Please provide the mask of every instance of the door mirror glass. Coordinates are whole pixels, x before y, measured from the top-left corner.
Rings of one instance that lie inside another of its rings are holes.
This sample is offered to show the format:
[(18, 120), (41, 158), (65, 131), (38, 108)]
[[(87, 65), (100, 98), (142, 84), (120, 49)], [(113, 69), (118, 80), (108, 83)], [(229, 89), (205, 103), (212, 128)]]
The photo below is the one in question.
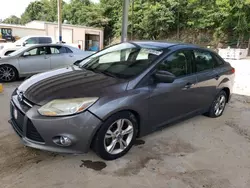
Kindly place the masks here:
[(30, 55), (30, 53), (28, 52), (24, 52), (23, 57), (31, 56)]
[(176, 77), (173, 74), (166, 71), (158, 70), (154, 75), (154, 77), (157, 82), (164, 83), (173, 83)]

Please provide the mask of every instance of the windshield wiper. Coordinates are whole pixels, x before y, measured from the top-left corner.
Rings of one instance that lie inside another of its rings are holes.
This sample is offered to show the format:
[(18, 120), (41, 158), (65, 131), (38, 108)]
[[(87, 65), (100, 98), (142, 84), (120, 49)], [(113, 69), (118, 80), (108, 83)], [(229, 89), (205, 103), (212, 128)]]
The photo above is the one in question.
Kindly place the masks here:
[(104, 74), (111, 77), (117, 78), (118, 77), (114, 74), (107, 71), (100, 71), (100, 73)]
[(107, 71), (102, 71), (97, 69), (91, 68), (87, 68), (85, 67), (86, 70), (88, 70), (92, 71), (96, 73), (100, 73), (108, 76), (117, 78), (117, 76)]

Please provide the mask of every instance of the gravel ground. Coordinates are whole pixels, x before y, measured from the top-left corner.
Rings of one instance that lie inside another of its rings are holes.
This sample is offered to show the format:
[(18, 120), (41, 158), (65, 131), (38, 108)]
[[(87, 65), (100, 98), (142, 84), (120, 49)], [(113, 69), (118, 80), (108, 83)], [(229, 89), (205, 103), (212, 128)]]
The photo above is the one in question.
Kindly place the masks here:
[(213, 119), (202, 116), (198, 116), (180, 123), (168, 127), (162, 130), (137, 140), (135, 145), (127, 155), (120, 159), (113, 161), (103, 161), (91, 152), (85, 155), (64, 155), (41, 151), (25, 147), (20, 142), (19, 138), (14, 132), (7, 122), (9, 117), (9, 100), (11, 92), (21, 83), (19, 82), (4, 85), (5, 89), (0, 96), (0, 188), (40, 188), (44, 187), (49, 188), (55, 187), (64, 188), (91, 188), (95, 187), (108, 188), (116, 187), (145, 188), (149, 187), (166, 188), (250, 188), (250, 130), (249, 126), (250, 114), (250, 85), (246, 83), (250, 78), (250, 60), (242, 60), (240, 61), (230, 61), (232, 65), (236, 68), (236, 76), (234, 94), (230, 103), (229, 103), (223, 116), (217, 119)]

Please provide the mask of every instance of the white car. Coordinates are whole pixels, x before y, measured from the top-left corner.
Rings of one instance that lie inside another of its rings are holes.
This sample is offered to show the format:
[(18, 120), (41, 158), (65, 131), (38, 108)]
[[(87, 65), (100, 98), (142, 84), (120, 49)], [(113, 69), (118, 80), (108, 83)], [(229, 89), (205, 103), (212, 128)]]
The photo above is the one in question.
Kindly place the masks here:
[(9, 55), (11, 53), (25, 46), (30, 46), (36, 44), (48, 44), (55, 43), (55, 41), (53, 37), (47, 36), (25, 36), (27, 37), (22, 37), (22, 38), (13, 43), (1, 43), (0, 46), (0, 57)]
[(41, 44), (39, 45), (35, 45), (28, 47), (24, 47), (12, 53), (7, 56), (0, 58), (0, 82), (8, 82), (16, 80), (19, 77), (27, 77), (33, 75), (37, 73), (44, 72), (53, 69), (69, 65), (73, 65), (74, 63), (91, 55), (94, 52), (87, 51), (83, 51), (77, 48), (72, 47), (67, 45), (59, 44)]

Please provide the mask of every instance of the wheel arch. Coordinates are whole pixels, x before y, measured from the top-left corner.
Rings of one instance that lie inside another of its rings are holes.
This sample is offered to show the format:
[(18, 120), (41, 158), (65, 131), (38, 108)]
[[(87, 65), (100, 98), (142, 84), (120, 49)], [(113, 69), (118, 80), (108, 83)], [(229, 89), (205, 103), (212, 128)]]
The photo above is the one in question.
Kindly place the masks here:
[(218, 87), (218, 92), (222, 91), (222, 90), (226, 92), (227, 96), (227, 103), (229, 102), (231, 94), (231, 90), (232, 86), (230, 80), (228, 78), (224, 78), (221, 82), (219, 86)]
[(17, 51), (15, 50), (8, 50), (3, 54), (6, 56), (13, 52)]
[[(125, 112), (129, 112), (133, 115), (136, 120), (138, 128), (136, 137), (138, 137), (140, 134), (141, 127), (140, 124), (140, 115), (137, 111), (130, 109), (120, 109), (122, 110), (118, 110), (110, 114), (108, 115), (110, 116), (104, 117), (106, 118), (101, 121), (104, 122), (113, 115), (117, 114), (118, 113)], [(102, 125), (100, 125), (96, 130), (92, 137), (91, 136), (90, 147), (92, 148), (94, 142), (97, 134), (98, 134), (98, 132), (100, 129)]]

